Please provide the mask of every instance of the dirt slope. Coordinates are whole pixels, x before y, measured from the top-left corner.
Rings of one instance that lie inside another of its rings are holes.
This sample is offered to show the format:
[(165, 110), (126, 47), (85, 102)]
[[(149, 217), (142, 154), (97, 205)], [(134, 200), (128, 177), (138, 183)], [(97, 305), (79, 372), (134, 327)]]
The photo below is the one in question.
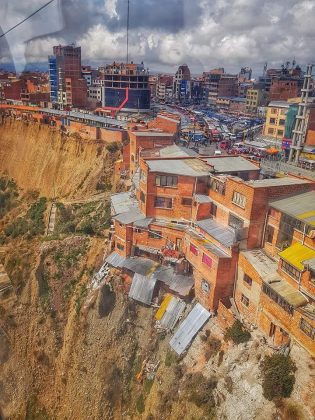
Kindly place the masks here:
[(84, 140), (77, 136), (65, 136), (60, 132), (48, 126), (7, 119), (0, 127), (0, 174), (7, 174), (14, 179), (21, 188), (39, 190), (45, 197), (85, 197), (87, 193), (93, 192), (104, 168), (104, 161), (107, 155), (106, 144), (93, 140)]

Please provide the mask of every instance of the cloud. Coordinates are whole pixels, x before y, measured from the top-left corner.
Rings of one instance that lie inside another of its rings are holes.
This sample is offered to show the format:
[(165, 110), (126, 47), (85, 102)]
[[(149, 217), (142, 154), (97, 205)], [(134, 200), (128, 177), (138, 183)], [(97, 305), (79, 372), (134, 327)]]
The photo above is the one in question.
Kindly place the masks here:
[[(221, 65), (228, 71), (236, 71), (242, 66), (251, 66), (261, 72), (265, 60), (272, 66), (294, 58), (302, 65), (314, 61), (315, 22), (315, 4), (313, 0), (233, 0), (130, 0), (130, 57), (135, 61), (144, 61), (147, 66), (157, 70), (174, 71), (177, 66), (185, 62), (190, 66), (193, 72), (199, 72)], [(11, 52), (17, 62), (21, 61), (24, 52), (28, 61), (45, 61), (55, 42), (67, 43), (75, 42), (82, 47), (82, 58), (85, 63), (90, 62), (95, 65), (116, 60), (124, 60), (126, 53), (126, 8), (127, 0), (60, 0), (60, 16), (51, 20), (51, 13), (38, 14), (35, 21), (30, 20), (21, 36), (21, 30), (17, 31), (8, 40)], [(43, 4), (46, 0), (5, 0), (6, 15), (5, 22), (0, 21), (3, 30)], [(0, 52), (2, 61), (4, 52), (0, 41)]]

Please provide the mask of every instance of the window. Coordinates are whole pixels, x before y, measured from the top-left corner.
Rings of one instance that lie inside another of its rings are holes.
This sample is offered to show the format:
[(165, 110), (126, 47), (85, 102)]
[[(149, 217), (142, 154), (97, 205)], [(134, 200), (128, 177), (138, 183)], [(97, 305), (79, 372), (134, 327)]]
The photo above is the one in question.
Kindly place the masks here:
[(202, 262), (210, 268), (212, 267), (212, 260), (207, 254), (203, 253), (202, 260)]
[(273, 134), (274, 133), (274, 129), (273, 128), (269, 128), (268, 130), (268, 134)]
[(243, 281), (250, 286), (252, 285), (252, 278), (245, 273), (244, 274)]
[(216, 217), (217, 211), (217, 205), (216, 205), (213, 203), (211, 203), (210, 214), (214, 217)]
[(282, 130), (278, 130), (277, 133), (278, 136), (283, 136), (284, 131)]
[(274, 228), (273, 226), (267, 225), (266, 232), (266, 242), (267, 242), (272, 244), (273, 240), (274, 232)]
[(281, 269), (292, 277), (296, 280), (299, 280), (300, 276), (300, 271), (290, 264), (283, 260), (280, 260), (280, 265)]
[(222, 195), (226, 194), (225, 193), (225, 183), (217, 179), (213, 179), (212, 177), (210, 185), (211, 190), (212, 190)]
[(246, 202), (246, 197), (238, 192), (234, 191), (232, 201), (233, 203), (242, 208), (245, 208)]
[(167, 187), (176, 187), (178, 182), (178, 177), (176, 176), (167, 176), (157, 175), (155, 179), (155, 184), (156, 186)]
[(229, 226), (230, 226), (236, 229), (243, 228), (244, 224), (244, 221), (231, 213), (229, 215), (229, 223), (228, 221)]
[(172, 200), (171, 198), (163, 197), (156, 196), (154, 206), (157, 208), (166, 208), (171, 209), (173, 207), (172, 204)]
[(140, 168), (140, 180), (141, 182), (145, 182), (147, 181), (147, 177), (146, 173), (142, 170)]
[(292, 315), (294, 310), (293, 311), (293, 307), (284, 299), (279, 295), (270, 287), (266, 284), (263, 284), (262, 289), (263, 293), (265, 294), (282, 308), (287, 312)]
[(300, 329), (313, 340), (314, 340), (315, 336), (315, 328), (304, 319), (302, 317), (300, 320)]
[(145, 203), (145, 195), (143, 191), (140, 191), (140, 198), (141, 202)]
[(276, 121), (275, 118), (270, 118), (269, 123), (271, 124), (275, 124)]
[(149, 238), (156, 239), (161, 239), (162, 233), (161, 231), (156, 231), (150, 230), (149, 233)]
[(201, 288), (204, 292), (208, 294), (210, 291), (210, 286), (208, 282), (207, 281), (203, 279), (201, 283)]
[(279, 121), (279, 125), (280, 125), (284, 126), (285, 124), (285, 119), (280, 119)]
[(190, 252), (195, 255), (198, 256), (199, 252), (198, 253), (198, 248), (192, 244), (190, 244)]
[(272, 114), (277, 114), (277, 108), (272, 108), (271, 111)]
[(182, 198), (182, 205), (189, 206), (193, 205), (192, 204), (192, 198)]
[(241, 302), (244, 306), (248, 307), (249, 305), (249, 300), (243, 293), (241, 296)]
[(125, 250), (124, 249), (124, 245), (120, 244), (122, 243), (117, 243), (117, 249), (121, 251)]

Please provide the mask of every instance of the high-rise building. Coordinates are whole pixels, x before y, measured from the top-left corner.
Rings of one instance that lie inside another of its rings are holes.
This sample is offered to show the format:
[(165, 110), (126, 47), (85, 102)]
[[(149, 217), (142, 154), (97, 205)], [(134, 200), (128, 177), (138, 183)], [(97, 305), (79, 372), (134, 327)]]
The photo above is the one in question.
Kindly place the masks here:
[(132, 112), (136, 111), (143, 112), (150, 110), (150, 98), (149, 75), (148, 70), (145, 69), (143, 63), (139, 64), (129, 63), (115, 63), (99, 68), (100, 77), (98, 82), (102, 87), (103, 91), (102, 96), (102, 105), (103, 107), (113, 111), (121, 111)]
[(180, 66), (175, 74), (175, 76), (173, 82), (173, 89), (174, 97), (179, 100), (183, 100), (188, 99), (190, 98), (191, 90), (191, 77), (190, 70), (186, 63)]
[(49, 65), (50, 95), (51, 102), (56, 103), (60, 107), (66, 106), (85, 107), (87, 100), (87, 87), (86, 80), (82, 77), (81, 68), (81, 47), (75, 47), (74, 45), (64, 46), (53, 46), (53, 55), (48, 57)]

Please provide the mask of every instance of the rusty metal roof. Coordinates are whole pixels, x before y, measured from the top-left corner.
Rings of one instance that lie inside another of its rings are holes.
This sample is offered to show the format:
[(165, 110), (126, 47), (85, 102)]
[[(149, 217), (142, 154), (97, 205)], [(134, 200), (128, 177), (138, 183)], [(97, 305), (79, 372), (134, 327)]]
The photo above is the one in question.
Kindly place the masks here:
[(146, 162), (151, 172), (155, 172), (187, 176), (196, 177), (200, 177), (207, 176), (211, 173), (211, 168), (205, 163), (198, 159), (190, 158), (192, 159), (165, 159), (147, 160)]

